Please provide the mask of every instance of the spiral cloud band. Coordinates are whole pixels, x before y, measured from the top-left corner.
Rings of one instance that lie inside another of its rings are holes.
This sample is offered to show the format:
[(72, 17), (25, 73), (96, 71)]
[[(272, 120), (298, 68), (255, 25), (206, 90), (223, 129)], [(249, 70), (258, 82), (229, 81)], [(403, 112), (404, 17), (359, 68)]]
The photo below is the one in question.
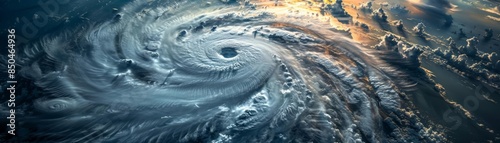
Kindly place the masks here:
[[(410, 70), (393, 66), (380, 56), (384, 54), (358, 44), (344, 33), (327, 28), (328, 23), (317, 19), (314, 14), (298, 14), (290, 15), (286, 8), (260, 8), (248, 3), (237, 4), (233, 1), (208, 3), (163, 0), (151, 2), (134, 1), (121, 8), (115, 17), (104, 22), (86, 25), (82, 28), (47, 37), (24, 51), (22, 75), (35, 83), (44, 92), (35, 97), (28, 108), (36, 109), (24, 115), (30, 119), (23, 124), (35, 127), (26, 141), (69, 142), (97, 141), (103, 142), (319, 142), (429, 142), (445, 140), (441, 131), (432, 129), (429, 122), (423, 122), (406, 94), (416, 81), (407, 77)], [(400, 63), (413, 63), (414, 59), (406, 57), (397, 57)]]

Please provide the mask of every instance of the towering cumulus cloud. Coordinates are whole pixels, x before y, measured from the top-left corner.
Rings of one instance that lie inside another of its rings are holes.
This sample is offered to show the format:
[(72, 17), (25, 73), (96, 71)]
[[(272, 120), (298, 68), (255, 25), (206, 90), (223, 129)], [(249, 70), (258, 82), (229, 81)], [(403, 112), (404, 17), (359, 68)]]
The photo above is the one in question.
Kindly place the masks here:
[[(27, 111), (18, 113), (29, 120), (22, 121), (23, 126), (30, 129), (22, 129), (30, 137), (19, 139), (24, 142), (82, 142), (86, 141), (109, 142), (326, 142), (429, 142), (443, 140), (439, 131), (434, 131), (421, 121), (420, 117), (413, 113), (414, 109), (405, 92), (412, 82), (400, 77), (406, 74), (373, 55), (374, 51), (360, 46), (341, 34), (324, 27), (327, 23), (310, 18), (314, 25), (305, 23), (302, 16), (287, 16), (286, 8), (266, 9), (257, 9), (251, 4), (240, 5), (233, 2), (213, 3), (157, 1), (149, 2), (135, 1), (120, 9), (116, 17), (105, 22), (88, 26), (43, 39), (39, 43), (31, 45), (23, 51), (22, 76), (32, 81), (38, 90), (19, 108)], [(409, 48), (403, 43), (399, 44), (396, 40), (388, 39), (387, 43), (400, 50), (400, 60), (417, 60), (419, 53), (416, 48)]]
[(420, 0), (416, 2), (414, 1), (410, 1), (411, 5), (412, 5), (418, 9), (419, 9), (429, 17), (425, 17), (429, 19), (433, 19), (435, 20), (437, 24), (441, 24), (445, 27), (449, 27), (453, 23), (453, 19), (451, 15), (447, 14), (447, 11), (453, 8), (453, 5), (447, 0)]

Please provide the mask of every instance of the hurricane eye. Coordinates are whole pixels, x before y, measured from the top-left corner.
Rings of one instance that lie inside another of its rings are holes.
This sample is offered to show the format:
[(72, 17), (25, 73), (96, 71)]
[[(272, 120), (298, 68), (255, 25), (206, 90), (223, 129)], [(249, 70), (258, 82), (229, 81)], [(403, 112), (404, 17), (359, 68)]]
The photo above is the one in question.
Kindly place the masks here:
[(220, 52), (220, 56), (221, 55), (225, 58), (232, 58), (237, 56), (238, 54), (238, 50), (237, 52), (236, 48), (232, 47), (223, 47), (225, 48), (221, 48)]

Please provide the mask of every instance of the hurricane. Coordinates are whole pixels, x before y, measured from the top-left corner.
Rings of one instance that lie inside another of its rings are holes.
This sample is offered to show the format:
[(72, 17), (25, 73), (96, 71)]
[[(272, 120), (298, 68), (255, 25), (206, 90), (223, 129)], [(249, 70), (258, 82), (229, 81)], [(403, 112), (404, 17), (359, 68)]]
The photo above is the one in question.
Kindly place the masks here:
[[(428, 47), (398, 40), (394, 35), (386, 35), (381, 43), (372, 48), (353, 39), (349, 29), (334, 29), (324, 15), (335, 17), (343, 17), (352, 23), (352, 16), (335, 10), (342, 9), (342, 4), (322, 2), (306, 2), (293, 5), (299, 7), (320, 7), (321, 13), (293, 9), (284, 2), (272, 1), (258, 2), (252, 1), (190, 1), (158, 0), (154, 1), (131, 1), (114, 10), (112, 16), (100, 21), (89, 21), (69, 29), (42, 37), (19, 52), (19, 73), (35, 90), (29, 91), (29, 99), (24, 99), (16, 113), (23, 117), (18, 126), (27, 127), (19, 130), (18, 134), (30, 135), (13, 141), (34, 142), (228, 142), (350, 142), (449, 142), (448, 129), (420, 112), (415, 96), (421, 94), (434, 94), (433, 98), (445, 99), (427, 70), (420, 67), (419, 57)], [(467, 116), (467, 120), (482, 122), (462, 108), (455, 112)], [(445, 100), (435, 102), (447, 108), (461, 107)]]

